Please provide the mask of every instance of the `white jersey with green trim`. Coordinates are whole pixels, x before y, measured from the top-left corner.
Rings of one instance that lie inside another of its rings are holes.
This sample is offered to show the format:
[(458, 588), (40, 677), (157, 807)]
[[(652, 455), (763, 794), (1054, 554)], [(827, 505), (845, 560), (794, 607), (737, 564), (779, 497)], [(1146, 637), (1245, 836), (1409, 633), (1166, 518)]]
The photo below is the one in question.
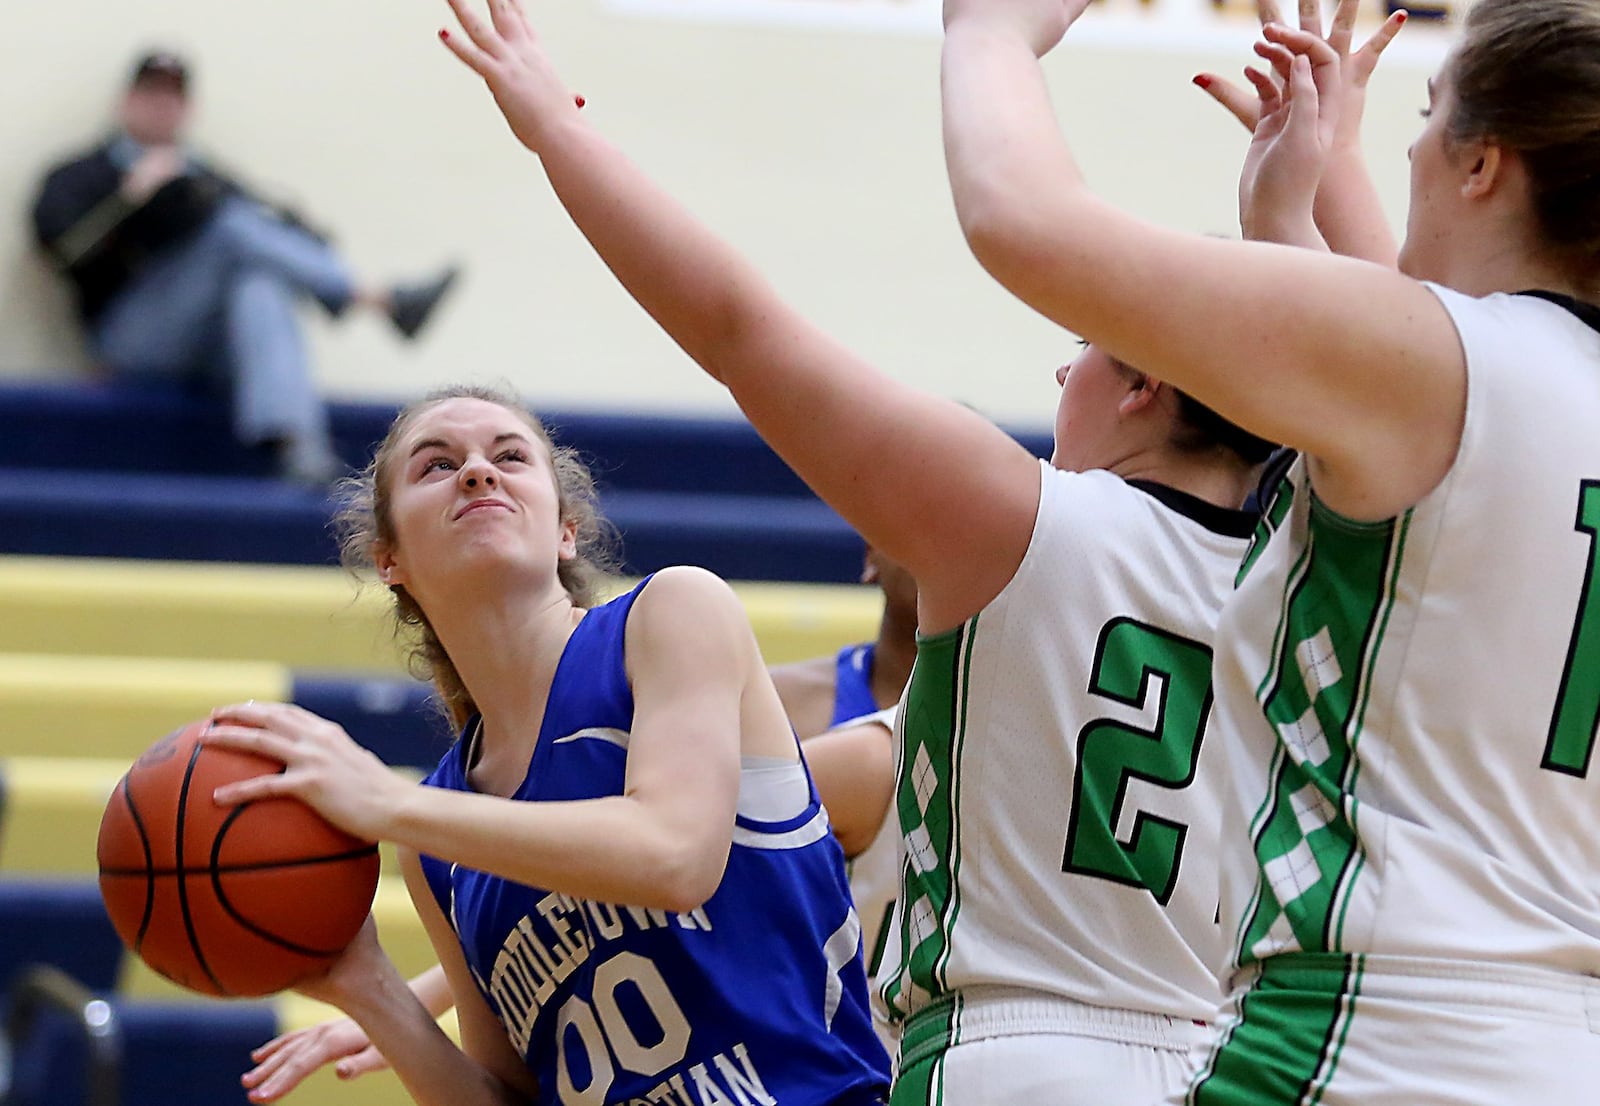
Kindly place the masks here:
[(1369, 524), (1342, 518), (1314, 499), (1303, 459), (1295, 463), (1269, 504), (1237, 594), (1222, 617), (1217, 662), (1218, 740), (1226, 742), (1239, 797), (1228, 805), (1254, 849), (1226, 854), (1222, 918), (1235, 943), (1230, 967), (1297, 950), (1498, 962), (1600, 974), (1600, 782), (1590, 767), (1600, 713), (1600, 335), (1574, 311), (1525, 293), (1475, 299), (1434, 287), (1459, 332), (1468, 364), (1467, 408), (1459, 451), (1440, 486), (1394, 519)]
[(991, 986), (1189, 1020), (1210, 1020), (1222, 1000), (1215, 969), (1225, 943), (1216, 922), (1219, 807), (1230, 788), (1208, 726), (1211, 703), (1211, 645), (1216, 619), (1248, 542), (1254, 518), (1155, 485), (1131, 484), (1108, 472), (1066, 473), (1042, 464), (1040, 504), (1030, 545), (1014, 578), (980, 614), (949, 633), (919, 639), (918, 654), (897, 727), (896, 812), (902, 837), (901, 892), (877, 983), (893, 1018), (904, 1019), (949, 992)]

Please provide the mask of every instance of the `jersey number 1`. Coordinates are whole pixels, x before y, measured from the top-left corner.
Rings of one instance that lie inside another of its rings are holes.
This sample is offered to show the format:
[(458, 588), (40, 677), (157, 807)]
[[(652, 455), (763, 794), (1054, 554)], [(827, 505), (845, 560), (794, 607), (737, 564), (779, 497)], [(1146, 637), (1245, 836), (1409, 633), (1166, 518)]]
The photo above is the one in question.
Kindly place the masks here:
[(1127, 841), (1116, 837), (1130, 780), (1141, 780), (1176, 791), (1194, 782), (1205, 724), (1210, 711), (1212, 651), (1205, 645), (1127, 618), (1110, 620), (1101, 631), (1089, 689), (1092, 694), (1150, 713), (1152, 695), (1156, 696), (1152, 730), (1101, 718), (1084, 726), (1078, 736), (1078, 754), (1063, 870), (1148, 889), (1163, 906), (1175, 889), (1187, 825), (1143, 811), (1135, 812)]
[(1585, 480), (1581, 486), (1575, 529), (1589, 536), (1589, 558), (1564, 671), (1551, 722), (1542, 768), (1580, 777), (1586, 777), (1600, 724), (1600, 598), (1595, 595), (1596, 577), (1600, 572), (1600, 480)]

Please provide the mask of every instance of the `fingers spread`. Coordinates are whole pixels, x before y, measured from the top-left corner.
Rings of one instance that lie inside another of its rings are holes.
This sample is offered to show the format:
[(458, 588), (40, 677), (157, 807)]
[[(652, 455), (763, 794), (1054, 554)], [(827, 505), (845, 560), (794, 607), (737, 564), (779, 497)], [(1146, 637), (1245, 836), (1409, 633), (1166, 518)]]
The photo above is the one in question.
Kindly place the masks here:
[(1244, 73), (1254, 87), (1258, 96), (1260, 113), (1262, 117), (1270, 115), (1276, 111), (1281, 103), (1282, 97), (1278, 83), (1268, 74), (1253, 67), (1247, 67)]
[(515, 42), (527, 28), (511, 0), (488, 0), (488, 8), (493, 27), (506, 42)]
[(1299, 23), (1302, 30), (1320, 37), (1322, 36), (1322, 17), (1320, 0), (1299, 0)]
[[(504, 45), (499, 34), (494, 27), (484, 21), (472, 5), (472, 0), (446, 0), (473, 46), (491, 57), (499, 57), (504, 51)], [(453, 48), (457, 46), (454, 35), (441, 34), (441, 38)]]
[(1263, 36), (1270, 43), (1282, 46), (1296, 54), (1307, 56), (1313, 65), (1320, 65), (1339, 61), (1339, 54), (1322, 38), (1316, 34), (1276, 24), (1263, 29)]
[(1195, 83), (1233, 115), (1246, 129), (1253, 130), (1261, 114), (1261, 105), (1258, 95), (1231, 82), (1212, 74), (1202, 74), (1193, 79)]
[(1270, 63), (1275, 74), (1280, 81), (1287, 82), (1290, 76), (1294, 53), (1285, 47), (1275, 43), (1258, 41), (1254, 47), (1254, 53)]
[(1327, 40), (1341, 56), (1348, 53), (1353, 31), (1361, 6), (1361, 0), (1339, 0), (1334, 12)]
[(1369, 56), (1373, 65), (1384, 50), (1394, 39), (1407, 21), (1408, 16), (1404, 9), (1391, 14), (1384, 23), (1361, 48), (1360, 53), (1365, 56)]

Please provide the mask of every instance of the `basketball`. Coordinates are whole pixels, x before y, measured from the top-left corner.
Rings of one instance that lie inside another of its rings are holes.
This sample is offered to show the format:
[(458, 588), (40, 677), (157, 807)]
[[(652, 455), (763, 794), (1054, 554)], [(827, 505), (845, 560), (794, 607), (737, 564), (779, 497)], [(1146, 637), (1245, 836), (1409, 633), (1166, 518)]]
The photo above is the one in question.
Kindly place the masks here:
[(357, 934), (370, 910), (380, 873), (377, 846), (342, 832), (297, 799), (280, 798), (223, 808), (212, 799), (213, 790), (223, 784), (282, 770), (276, 761), (199, 743), (207, 721), (190, 723), (157, 742), (135, 762), (113, 792), (102, 819), (98, 840), (99, 885), (109, 916), (122, 941), (156, 972), (191, 990), (217, 996), (257, 996), (280, 991), (325, 969)]

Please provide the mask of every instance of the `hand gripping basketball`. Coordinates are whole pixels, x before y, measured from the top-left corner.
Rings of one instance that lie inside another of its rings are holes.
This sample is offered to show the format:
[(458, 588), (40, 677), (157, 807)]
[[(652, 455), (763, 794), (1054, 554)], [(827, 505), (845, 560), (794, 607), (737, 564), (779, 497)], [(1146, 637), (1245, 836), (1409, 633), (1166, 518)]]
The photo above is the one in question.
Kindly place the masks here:
[(338, 958), (368, 917), (379, 876), (377, 846), (335, 828), (309, 807), (290, 798), (264, 797), (232, 806), (218, 805), (212, 792), (235, 781), (276, 775), (281, 766), (270, 760), (201, 742), (208, 722), (198, 720), (161, 739), (139, 758), (116, 787), (102, 819), (97, 850), (102, 896), (120, 938), (155, 971), (188, 988), (208, 994), (242, 996), (269, 994), (321, 974)]

